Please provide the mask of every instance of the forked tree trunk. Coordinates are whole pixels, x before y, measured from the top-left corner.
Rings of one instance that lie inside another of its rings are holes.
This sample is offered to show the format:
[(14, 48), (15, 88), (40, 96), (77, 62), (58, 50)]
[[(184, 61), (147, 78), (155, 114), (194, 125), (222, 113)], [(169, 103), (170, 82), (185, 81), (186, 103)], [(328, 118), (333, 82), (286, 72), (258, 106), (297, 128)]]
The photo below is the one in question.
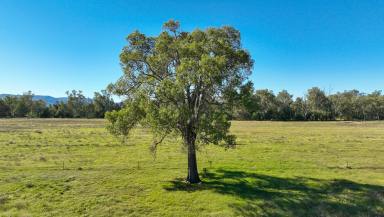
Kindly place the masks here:
[(186, 137), (185, 140), (188, 150), (188, 172), (187, 181), (190, 183), (200, 183), (201, 181), (199, 177), (197, 166), (196, 154), (196, 150), (195, 145), (196, 135), (192, 132), (188, 132)]

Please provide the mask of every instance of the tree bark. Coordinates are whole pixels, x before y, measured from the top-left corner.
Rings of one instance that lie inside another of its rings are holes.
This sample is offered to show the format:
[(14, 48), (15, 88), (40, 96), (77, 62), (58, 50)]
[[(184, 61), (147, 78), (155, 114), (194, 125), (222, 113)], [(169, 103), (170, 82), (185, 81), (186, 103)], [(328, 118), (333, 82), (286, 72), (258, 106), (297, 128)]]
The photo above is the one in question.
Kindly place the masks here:
[(188, 150), (188, 175), (186, 180), (190, 183), (200, 183), (201, 181), (199, 177), (197, 166), (196, 153), (195, 143), (196, 137), (195, 133), (194, 133), (190, 131), (186, 133), (186, 137), (185, 140)]
[(187, 181), (190, 183), (197, 183), (201, 182), (199, 178), (198, 170), (197, 167), (196, 154), (195, 145), (193, 144), (188, 144), (188, 172)]

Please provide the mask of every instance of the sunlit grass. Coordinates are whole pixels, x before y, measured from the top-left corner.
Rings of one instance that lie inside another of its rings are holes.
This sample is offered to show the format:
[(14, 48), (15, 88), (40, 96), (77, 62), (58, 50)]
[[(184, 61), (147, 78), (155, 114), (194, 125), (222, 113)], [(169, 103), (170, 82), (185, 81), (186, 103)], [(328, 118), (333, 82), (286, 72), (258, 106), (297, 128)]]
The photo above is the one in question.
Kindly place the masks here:
[(198, 154), (198, 164), (203, 183), (199, 185), (188, 185), (181, 180), (186, 176), (186, 154), (180, 145), (181, 141), (177, 138), (170, 138), (158, 148), (155, 161), (148, 149), (152, 137), (145, 129), (137, 129), (125, 145), (105, 131), (105, 120), (54, 119), (0, 119), (0, 216), (381, 216), (384, 212), (384, 122), (234, 122), (231, 131), (238, 136), (238, 145), (236, 149), (227, 150), (210, 146), (200, 148)]

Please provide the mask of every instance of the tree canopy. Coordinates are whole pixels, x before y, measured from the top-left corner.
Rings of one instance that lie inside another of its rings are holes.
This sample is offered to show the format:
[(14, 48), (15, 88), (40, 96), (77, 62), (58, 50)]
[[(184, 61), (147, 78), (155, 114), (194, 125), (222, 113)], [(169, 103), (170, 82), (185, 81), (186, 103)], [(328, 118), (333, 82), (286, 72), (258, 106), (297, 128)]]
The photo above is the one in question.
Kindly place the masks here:
[(126, 97), (125, 105), (123, 110), (107, 113), (106, 117), (111, 123), (109, 129), (113, 134), (127, 136), (130, 130), (139, 124), (152, 130), (154, 136), (153, 149), (169, 134), (176, 134), (181, 136), (188, 149), (188, 181), (193, 183), (200, 182), (197, 171), (195, 151), (196, 146), (209, 143), (229, 147), (235, 144), (235, 137), (229, 134), (231, 112), (239, 89), (251, 72), (253, 61), (249, 53), (241, 47), (240, 32), (231, 27), (211, 28), (204, 30), (197, 29), (191, 32), (180, 31), (179, 22), (171, 20), (163, 25), (163, 31), (157, 36), (148, 36), (138, 31), (134, 32), (127, 36), (128, 45), (124, 47), (120, 56), (120, 60), (124, 75), (115, 83), (109, 86), (109, 90), (118, 95)]

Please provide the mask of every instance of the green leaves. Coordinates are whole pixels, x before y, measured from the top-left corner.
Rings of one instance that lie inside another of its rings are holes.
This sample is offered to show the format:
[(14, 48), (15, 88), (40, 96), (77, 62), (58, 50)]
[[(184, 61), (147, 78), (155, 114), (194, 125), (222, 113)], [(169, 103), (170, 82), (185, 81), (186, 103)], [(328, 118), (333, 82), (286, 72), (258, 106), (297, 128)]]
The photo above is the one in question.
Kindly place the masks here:
[(135, 127), (145, 118), (146, 114), (144, 110), (143, 109), (142, 101), (140, 99), (136, 99), (136, 100), (128, 102), (125, 105), (121, 110), (117, 111), (108, 112), (105, 114), (105, 118), (111, 123), (106, 128), (114, 135), (121, 136), (125, 139), (129, 134), (130, 130), (131, 130)]
[[(151, 129), (159, 138), (154, 138), (155, 141), (162, 141), (164, 136), (169, 133), (175, 133), (183, 136), (196, 134), (197, 144), (208, 144), (206, 143), (234, 145), (234, 137), (228, 135), (230, 124), (228, 114), (235, 101), (231, 98), (250, 73), (253, 62), (248, 52), (241, 48), (240, 33), (232, 27), (212, 28), (205, 30), (196, 30), (192, 32), (181, 32), (179, 22), (171, 20), (163, 25), (164, 31), (156, 37), (149, 37), (137, 31), (130, 34), (127, 38), (128, 44), (122, 51), (120, 59), (124, 74), (116, 83), (109, 86), (109, 90), (118, 95), (123, 96), (127, 99), (124, 109), (118, 112), (112, 112), (105, 115), (111, 124), (109, 128), (113, 134), (127, 136), (130, 130), (139, 123)], [(187, 129), (193, 133), (186, 133)]]

